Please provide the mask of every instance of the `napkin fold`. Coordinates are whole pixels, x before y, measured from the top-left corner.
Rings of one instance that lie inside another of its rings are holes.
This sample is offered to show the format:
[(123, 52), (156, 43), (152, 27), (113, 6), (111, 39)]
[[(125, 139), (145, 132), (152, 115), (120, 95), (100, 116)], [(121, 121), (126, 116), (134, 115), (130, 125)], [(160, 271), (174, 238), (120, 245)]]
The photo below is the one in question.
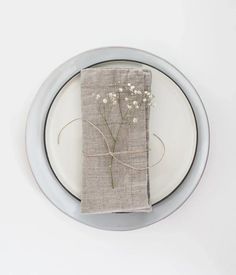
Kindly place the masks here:
[(83, 140), (83, 165), (81, 207), (81, 213), (100, 213), (123, 212), (142, 212), (151, 210), (149, 191), (149, 180), (148, 165), (149, 121), (149, 105), (137, 101), (143, 98), (139, 95), (140, 91), (150, 91), (151, 87), (151, 74), (150, 70), (131, 68), (90, 68), (81, 71), (81, 100)]

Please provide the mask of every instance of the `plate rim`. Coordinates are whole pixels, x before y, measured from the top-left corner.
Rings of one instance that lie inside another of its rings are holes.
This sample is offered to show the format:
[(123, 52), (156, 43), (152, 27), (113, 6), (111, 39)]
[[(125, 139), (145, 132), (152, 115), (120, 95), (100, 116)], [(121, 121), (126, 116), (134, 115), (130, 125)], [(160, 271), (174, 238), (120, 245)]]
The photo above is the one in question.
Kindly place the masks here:
[[(151, 53), (139, 49), (124, 47), (103, 47), (84, 52), (73, 57), (54, 70), (45, 81), (40, 88), (34, 100), (27, 118), (26, 133), (26, 147), (27, 157), (33, 174), (41, 190), (52, 203), (59, 209), (73, 218), (85, 224), (102, 229), (113, 230), (129, 230), (143, 227), (159, 221), (168, 216), (179, 208), (190, 196), (197, 186), (205, 169), (209, 153), (210, 141), (210, 132), (207, 114), (203, 104), (197, 92), (193, 86), (189, 81), (178, 69), (162, 58)], [(125, 59), (143, 63), (158, 69), (169, 77), (178, 85), (185, 95), (191, 105), (196, 120), (197, 132), (197, 147), (194, 160), (189, 171), (183, 181), (174, 192), (173, 192), (162, 201), (153, 206), (153, 211), (149, 213), (109, 214), (89, 215), (80, 213), (80, 205), (76, 199), (58, 182), (48, 163), (46, 156), (44, 140), (44, 131), (47, 112), (56, 95), (63, 85), (77, 73), (82, 69), (102, 62), (114, 60), (123, 60)]]

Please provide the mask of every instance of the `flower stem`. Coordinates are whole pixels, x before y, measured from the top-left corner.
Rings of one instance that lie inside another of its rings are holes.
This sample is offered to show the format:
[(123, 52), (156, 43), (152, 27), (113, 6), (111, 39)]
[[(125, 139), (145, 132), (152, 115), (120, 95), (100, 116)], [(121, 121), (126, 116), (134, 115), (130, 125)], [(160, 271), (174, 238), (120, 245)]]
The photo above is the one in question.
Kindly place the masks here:
[[(116, 150), (117, 143), (119, 135), (120, 130), (122, 125), (123, 125), (124, 119), (125, 118), (123, 118), (119, 126), (114, 142), (112, 150), (112, 152), (113, 154)], [(114, 184), (113, 169), (114, 158), (115, 157), (111, 156), (111, 160), (110, 167), (111, 175), (112, 187), (114, 190)]]

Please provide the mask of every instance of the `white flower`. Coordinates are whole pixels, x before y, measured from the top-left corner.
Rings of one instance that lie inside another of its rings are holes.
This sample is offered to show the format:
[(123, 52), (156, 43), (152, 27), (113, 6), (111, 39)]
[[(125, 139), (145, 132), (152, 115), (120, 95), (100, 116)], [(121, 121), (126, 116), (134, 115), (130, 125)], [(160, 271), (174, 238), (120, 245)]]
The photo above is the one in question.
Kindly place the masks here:
[(113, 96), (113, 93), (111, 92), (108, 94), (110, 98)]
[(134, 90), (134, 94), (137, 94), (139, 92), (136, 90)]
[(143, 92), (146, 94), (149, 92), (147, 91)]
[(121, 88), (119, 88), (119, 92), (122, 92), (124, 90)]
[(116, 97), (116, 95), (117, 94), (113, 93), (113, 97)]
[(96, 96), (96, 99), (99, 99), (101, 97), (98, 93)]
[(107, 99), (105, 97), (103, 100), (104, 105), (105, 104), (107, 103)]
[(131, 86), (130, 88), (132, 91), (135, 87), (136, 86)]
[(141, 95), (143, 93), (139, 90), (138, 89), (137, 94)]
[(133, 108), (132, 107), (132, 106), (128, 104), (127, 107), (129, 109)]
[(128, 101), (129, 100), (126, 96), (125, 99), (125, 101)]
[(137, 109), (140, 107), (137, 105), (134, 107)]
[(118, 104), (117, 103), (117, 101), (115, 100), (111, 103), (114, 105)]
[(133, 101), (133, 105), (137, 105), (139, 103), (137, 101)]
[(143, 102), (146, 102), (148, 100), (145, 98), (144, 97)]
[(137, 123), (138, 119), (137, 118), (133, 118), (133, 123)]
[(131, 83), (128, 83), (128, 86), (131, 86)]

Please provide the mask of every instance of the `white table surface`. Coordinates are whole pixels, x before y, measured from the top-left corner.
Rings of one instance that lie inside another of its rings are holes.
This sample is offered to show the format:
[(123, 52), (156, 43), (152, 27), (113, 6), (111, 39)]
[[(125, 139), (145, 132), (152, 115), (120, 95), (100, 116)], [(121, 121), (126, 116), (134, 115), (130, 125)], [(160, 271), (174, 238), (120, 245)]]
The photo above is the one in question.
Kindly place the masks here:
[[(112, 1), (105, 0), (95, 1), (88, 0), (46, 1), (1, 1), (0, 14), (1, 49), (0, 55), (1, 92), (0, 111), (1, 133), (1, 148), (0, 237), (0, 274), (9, 275), (17, 275), (112, 274), (149, 274), (153, 273), (165, 275), (232, 275), (236, 274), (236, 198), (235, 162), (236, 148), (236, 25), (236, 0), (177, 0), (169, 1), (149, 0), (142, 2), (128, 0)], [(211, 129), (211, 149), (207, 168), (200, 184), (189, 200), (176, 212), (165, 220), (146, 228), (128, 232), (111, 232), (98, 230), (78, 223), (62, 213), (49, 202), (40, 191), (33, 178), (26, 160), (24, 145), (24, 130), (27, 113), (38, 88), (51, 71), (70, 57), (88, 49), (110, 45), (136, 47), (152, 52), (168, 60), (183, 72), (195, 86), (205, 104), (209, 117)]]

